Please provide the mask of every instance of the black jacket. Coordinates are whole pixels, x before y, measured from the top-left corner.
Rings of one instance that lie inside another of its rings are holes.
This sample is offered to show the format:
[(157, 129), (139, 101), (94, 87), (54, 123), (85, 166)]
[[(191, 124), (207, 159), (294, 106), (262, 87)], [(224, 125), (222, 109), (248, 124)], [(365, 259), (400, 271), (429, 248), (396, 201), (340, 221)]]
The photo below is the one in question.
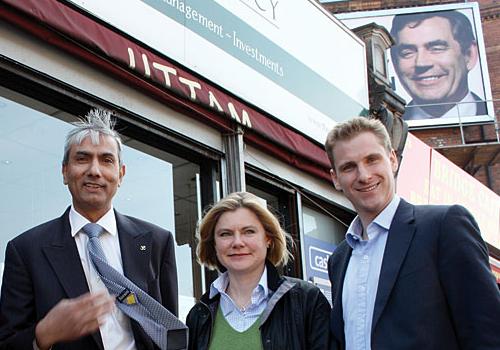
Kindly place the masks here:
[[(268, 288), (272, 294), (267, 307), (262, 314), (260, 320), (260, 330), (264, 350), (276, 349), (297, 350), (329, 349), (329, 325), (330, 305), (325, 297), (318, 288), (311, 284), (302, 280), (286, 277), (280, 277), (275, 267), (267, 263)], [(189, 350), (195, 350), (208, 349), (215, 316), (218, 309), (220, 293), (210, 300), (208, 291), (192, 309), (187, 316), (187, 324), (189, 328)]]

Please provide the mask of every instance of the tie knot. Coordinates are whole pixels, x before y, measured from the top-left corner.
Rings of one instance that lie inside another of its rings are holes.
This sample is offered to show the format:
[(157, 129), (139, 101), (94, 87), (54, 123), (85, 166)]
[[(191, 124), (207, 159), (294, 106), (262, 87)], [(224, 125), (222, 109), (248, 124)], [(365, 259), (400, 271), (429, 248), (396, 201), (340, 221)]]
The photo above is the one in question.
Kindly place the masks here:
[(104, 230), (100, 225), (93, 223), (88, 223), (82, 228), (83, 232), (89, 236), (89, 238), (94, 238), (99, 236)]

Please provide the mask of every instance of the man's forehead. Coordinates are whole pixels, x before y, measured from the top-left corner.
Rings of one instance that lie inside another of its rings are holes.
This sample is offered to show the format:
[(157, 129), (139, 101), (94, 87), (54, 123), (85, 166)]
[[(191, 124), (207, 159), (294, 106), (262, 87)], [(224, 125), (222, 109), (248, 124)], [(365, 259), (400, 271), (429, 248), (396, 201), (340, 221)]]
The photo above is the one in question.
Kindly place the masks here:
[(421, 20), (413, 21), (406, 24), (401, 30), (398, 35), (398, 44), (404, 44), (404, 42), (411, 42), (415, 41), (426, 42), (432, 41), (438, 38), (449, 38), (454, 39), (452, 31), (451, 24), (447, 18), (436, 16)]
[(99, 138), (92, 138), (90, 135), (83, 138), (80, 143), (76, 143), (71, 146), (70, 150), (76, 152), (109, 153), (114, 154), (118, 154), (118, 143), (112, 136), (99, 134)]
[(350, 155), (360, 155), (360, 153), (378, 153), (382, 149), (386, 150), (383, 142), (373, 132), (365, 131), (367, 132), (362, 132), (347, 139), (337, 141), (333, 149), (334, 157), (337, 158), (344, 158)]

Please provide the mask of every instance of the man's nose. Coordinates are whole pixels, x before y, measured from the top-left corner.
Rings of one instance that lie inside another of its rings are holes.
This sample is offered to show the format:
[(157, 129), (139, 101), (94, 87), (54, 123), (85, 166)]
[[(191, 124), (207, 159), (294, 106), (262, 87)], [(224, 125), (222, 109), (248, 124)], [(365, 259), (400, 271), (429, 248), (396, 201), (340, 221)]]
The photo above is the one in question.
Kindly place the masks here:
[(97, 159), (93, 159), (89, 164), (88, 173), (89, 175), (94, 176), (101, 176), (101, 172), (99, 160)]
[(362, 165), (358, 167), (358, 177), (359, 181), (364, 182), (366, 182), (371, 179), (371, 173), (367, 167), (363, 165)]
[(428, 69), (433, 66), (431, 54), (426, 50), (420, 50), (416, 53), (415, 60), (415, 64), (416, 70), (421, 70), (422, 72)]

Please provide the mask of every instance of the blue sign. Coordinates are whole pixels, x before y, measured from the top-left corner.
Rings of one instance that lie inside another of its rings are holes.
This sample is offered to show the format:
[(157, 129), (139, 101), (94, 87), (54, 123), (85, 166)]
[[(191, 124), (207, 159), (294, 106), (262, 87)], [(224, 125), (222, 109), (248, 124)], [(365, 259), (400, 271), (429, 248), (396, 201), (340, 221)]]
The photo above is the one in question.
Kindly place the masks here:
[(321, 289), (331, 303), (331, 286), (328, 275), (328, 260), (336, 246), (332, 243), (326, 242), (319, 239), (304, 235), (305, 262), (306, 266), (306, 272), (305, 279), (308, 281), (313, 283)]

